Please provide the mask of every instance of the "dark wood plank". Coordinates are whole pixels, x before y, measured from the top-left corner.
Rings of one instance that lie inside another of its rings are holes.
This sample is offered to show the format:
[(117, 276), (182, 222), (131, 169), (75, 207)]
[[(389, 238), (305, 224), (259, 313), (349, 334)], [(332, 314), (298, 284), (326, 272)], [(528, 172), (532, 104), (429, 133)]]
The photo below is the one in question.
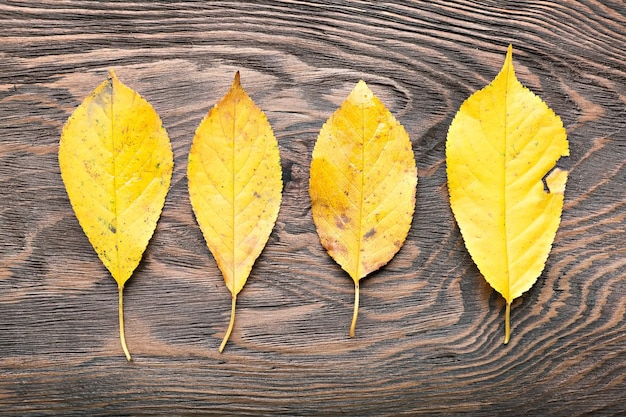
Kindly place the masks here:
[[(392, 2), (334, 1), (203, 2), (152, 2), (28, 1), (0, 1), (0, 408), (2, 415), (172, 415), (187, 414), (240, 415), (413, 415), (426, 414), (602, 416), (626, 414), (626, 227), (626, 111), (626, 7), (621, 0), (565, 2), (436, 1)], [(512, 305), (512, 342), (502, 346), (504, 302), (483, 280), (466, 251), (448, 204), (444, 157), (446, 130), (463, 100), (490, 81), (500, 69), (508, 43), (513, 43), (517, 76), (561, 116), (568, 132), (572, 155), (558, 164), (571, 170), (562, 222), (545, 270), (535, 286)], [(168, 130), (175, 154), (175, 172), (161, 220), (143, 259), (125, 291), (127, 340), (135, 361), (126, 364), (118, 340), (116, 287), (85, 238), (67, 200), (56, 159), (62, 125), (76, 106), (105, 78), (108, 67), (154, 105)], [(311, 217), (308, 184), (310, 157), (318, 130), (359, 79), (364, 79), (401, 122), (411, 136), (420, 176), (416, 213), (406, 244), (391, 263), (363, 282), (357, 338), (347, 338), (353, 299), (352, 282), (320, 247)], [(276, 227), (239, 300), (237, 324), (225, 353), (216, 352), (228, 320), (230, 298), (193, 217), (187, 193), (186, 160), (195, 128), (211, 106), (227, 91), (236, 70), (241, 70), (242, 84), (267, 115), (279, 140), (285, 181), (283, 203)]]

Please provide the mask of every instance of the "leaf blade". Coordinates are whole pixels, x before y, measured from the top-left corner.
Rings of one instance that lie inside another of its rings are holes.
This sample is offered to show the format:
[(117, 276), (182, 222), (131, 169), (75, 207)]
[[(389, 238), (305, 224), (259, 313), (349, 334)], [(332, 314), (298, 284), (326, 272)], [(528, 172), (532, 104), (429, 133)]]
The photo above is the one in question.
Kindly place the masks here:
[[(522, 85), (515, 76), (512, 60), (512, 50), (510, 46), (503, 67), (492, 83), (468, 98), (461, 106), (450, 126), (446, 144), (446, 156), (450, 204), (468, 250), (481, 273), (494, 289), (503, 295), (508, 305), (531, 287), (542, 272), (560, 222), (567, 172), (554, 167), (559, 157), (570, 155), (565, 130), (559, 117), (538, 97)], [(544, 191), (542, 179), (547, 175), (548, 192)]]
[(98, 255), (119, 285), (123, 286), (137, 266), (152, 235), (164, 204), (173, 168), (173, 157), (169, 139), (158, 115), (146, 100), (119, 81), (112, 70), (109, 77), (74, 112), (64, 127), (59, 146), (59, 165), (69, 198), (80, 224)]

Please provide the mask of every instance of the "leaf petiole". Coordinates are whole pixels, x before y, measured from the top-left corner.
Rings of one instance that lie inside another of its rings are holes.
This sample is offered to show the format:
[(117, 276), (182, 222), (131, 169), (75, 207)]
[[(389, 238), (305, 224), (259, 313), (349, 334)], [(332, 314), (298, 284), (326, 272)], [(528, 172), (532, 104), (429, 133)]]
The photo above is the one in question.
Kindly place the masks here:
[(126, 357), (129, 362), (131, 361), (131, 357), (126, 345), (124, 328), (123, 305), (123, 285), (118, 285), (119, 302), (118, 306), (119, 314), (120, 338), (121, 344)]
[(506, 306), (505, 319), (505, 333), (504, 344), (508, 344), (510, 336), (510, 309), (511, 303), (507, 302)]
[(355, 297), (354, 306), (353, 317), (350, 329), (350, 336), (352, 339), (355, 335), (355, 329), (358, 315), (359, 301), (359, 282), (355, 280)]
[(229, 325), (226, 333), (219, 348), (219, 352), (222, 353), (234, 327), (235, 312), (236, 306), (236, 294), (232, 294), (232, 300), (231, 313)]

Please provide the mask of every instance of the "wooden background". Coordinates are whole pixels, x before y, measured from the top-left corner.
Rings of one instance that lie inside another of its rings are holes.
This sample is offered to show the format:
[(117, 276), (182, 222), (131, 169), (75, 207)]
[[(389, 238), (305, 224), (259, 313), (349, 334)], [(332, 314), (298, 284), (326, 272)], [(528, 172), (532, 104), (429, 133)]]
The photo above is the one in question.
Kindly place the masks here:
[[(0, 5), (0, 414), (7, 415), (362, 415), (483, 415), (605, 416), (626, 413), (626, 111), (626, 5), (622, 0), (540, 1), (459, 0), (378, 2), (356, 1), (175, 2), (133, 1), (118, 2), (1, 0)], [(503, 346), (504, 302), (484, 281), (470, 259), (448, 206), (444, 154), (447, 128), (463, 100), (489, 82), (500, 69), (508, 44), (512, 42), (518, 78), (560, 115), (567, 129), (572, 154), (558, 165), (571, 170), (561, 225), (545, 269), (534, 287), (512, 305), (512, 342)], [(61, 128), (73, 110), (105, 77), (109, 68), (154, 105), (169, 133), (175, 156), (173, 179), (160, 222), (143, 260), (125, 289), (127, 339), (134, 361), (127, 364), (119, 344), (116, 285), (90, 246), (73, 213), (60, 176), (57, 155)], [(308, 194), (309, 163), (318, 131), (360, 78), (364, 80), (409, 131), (419, 171), (416, 214), (405, 245), (389, 265), (362, 282), (360, 315), (356, 339), (347, 338), (353, 302), (352, 280), (326, 255), (315, 233)], [(239, 299), (236, 327), (223, 355), (216, 352), (229, 320), (230, 297), (194, 219), (187, 192), (187, 156), (195, 128), (209, 109), (228, 90), (236, 70), (241, 70), (242, 85), (268, 116), (280, 144), (285, 190), (278, 222)]]

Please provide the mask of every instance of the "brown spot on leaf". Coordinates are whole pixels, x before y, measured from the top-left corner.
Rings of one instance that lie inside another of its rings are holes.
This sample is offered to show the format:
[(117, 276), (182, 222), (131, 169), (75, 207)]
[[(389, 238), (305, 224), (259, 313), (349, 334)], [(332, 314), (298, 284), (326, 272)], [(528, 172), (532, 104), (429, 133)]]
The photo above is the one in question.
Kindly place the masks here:
[(345, 215), (340, 215), (342, 216), (335, 216), (335, 224), (339, 229), (344, 230), (346, 227), (350, 222), (350, 218), (349, 217)]
[(365, 239), (368, 239), (372, 237), (376, 234), (376, 232), (375, 228), (373, 228), (369, 230), (364, 236)]
[(342, 244), (336, 240), (330, 239), (323, 242), (323, 245), (329, 253), (334, 254), (338, 254), (347, 255), (347, 248)]

